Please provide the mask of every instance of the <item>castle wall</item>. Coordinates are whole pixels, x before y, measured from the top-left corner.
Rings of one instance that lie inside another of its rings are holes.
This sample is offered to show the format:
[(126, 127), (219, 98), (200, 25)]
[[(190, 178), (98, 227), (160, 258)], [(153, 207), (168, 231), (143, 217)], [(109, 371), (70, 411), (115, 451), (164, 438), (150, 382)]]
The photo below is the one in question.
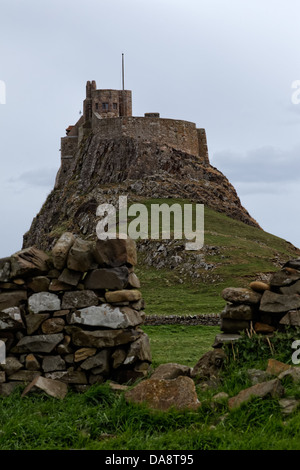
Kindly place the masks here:
[(77, 150), (78, 146), (78, 136), (67, 136), (61, 138), (61, 158), (70, 158), (74, 156)]
[(197, 129), (198, 137), (199, 151), (199, 155), (204, 163), (209, 164), (209, 159), (207, 142), (206, 133), (205, 129)]
[(138, 140), (153, 142), (163, 145), (168, 145), (174, 148), (193, 155), (199, 155), (199, 142), (197, 129), (195, 124), (187, 121), (146, 117), (126, 117), (115, 119), (100, 119), (95, 115), (93, 115), (92, 127), (94, 131), (100, 133), (102, 138), (117, 138), (121, 136), (132, 137)]

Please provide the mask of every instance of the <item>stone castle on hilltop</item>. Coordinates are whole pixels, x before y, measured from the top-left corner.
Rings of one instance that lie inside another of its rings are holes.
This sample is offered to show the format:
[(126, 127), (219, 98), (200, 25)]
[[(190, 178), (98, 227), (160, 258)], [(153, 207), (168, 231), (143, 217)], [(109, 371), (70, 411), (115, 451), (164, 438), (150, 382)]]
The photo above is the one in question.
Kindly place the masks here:
[(70, 125), (66, 130), (67, 135), (61, 138), (61, 153), (62, 167), (68, 166), (68, 160), (74, 158), (83, 137), (91, 132), (96, 133), (104, 140), (125, 137), (133, 138), (138, 141), (149, 142), (154, 142), (162, 146), (167, 146), (192, 155), (198, 156), (203, 164), (209, 164), (208, 150), (205, 129), (196, 128), (195, 124), (189, 121), (160, 118), (159, 113), (145, 113), (144, 117), (132, 117), (132, 92), (128, 90), (96, 89), (96, 81), (87, 81), (86, 88), (86, 97), (83, 103), (83, 114), (75, 125)]
[(83, 112), (78, 122), (66, 129), (66, 135), (61, 138), (61, 163), (56, 176), (54, 187), (39, 212), (33, 220), (30, 229), (24, 234), (23, 248), (35, 245), (40, 249), (49, 250), (65, 230), (90, 239), (96, 236), (95, 229), (98, 222), (97, 207), (102, 203), (118, 204), (118, 195), (127, 195), (130, 202), (144, 201), (154, 199), (179, 199), (201, 204), (234, 219), (255, 227), (260, 227), (242, 205), (235, 189), (225, 176), (209, 162), (205, 129), (198, 129), (194, 123), (182, 120), (160, 118), (159, 113), (147, 113), (142, 117), (132, 117), (132, 96), (130, 90), (123, 90), (102, 89), (98, 90), (95, 81), (88, 81), (86, 87), (86, 96), (83, 102)]

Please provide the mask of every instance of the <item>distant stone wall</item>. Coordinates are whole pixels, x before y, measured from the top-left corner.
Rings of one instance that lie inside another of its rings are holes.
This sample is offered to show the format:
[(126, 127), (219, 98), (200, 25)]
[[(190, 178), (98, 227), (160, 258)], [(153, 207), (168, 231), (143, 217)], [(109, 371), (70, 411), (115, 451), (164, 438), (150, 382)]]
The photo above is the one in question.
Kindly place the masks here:
[(195, 123), (181, 120), (165, 119), (154, 117), (126, 117), (113, 119), (99, 119), (94, 113), (92, 123), (92, 127), (95, 133), (99, 133), (103, 139), (112, 139), (122, 137), (120, 136), (130, 137), (143, 141), (156, 142), (161, 145), (167, 145), (186, 153), (194, 155), (200, 155), (198, 132)]
[(27, 248), (9, 257), (0, 260), (0, 339), (6, 350), (6, 364), (0, 364), (0, 394), (7, 395), (18, 385), (29, 384), (38, 377), (51, 389), (62, 384), (72, 387), (79, 391), (93, 384), (111, 379), (119, 383), (134, 381), (147, 375), (151, 362), (151, 354), (148, 336), (140, 328), (144, 321), (144, 302), (139, 288), (140, 284), (134, 270), (137, 261), (135, 243), (132, 239), (88, 242), (74, 236), (67, 232), (57, 241), (50, 255), (34, 247)]

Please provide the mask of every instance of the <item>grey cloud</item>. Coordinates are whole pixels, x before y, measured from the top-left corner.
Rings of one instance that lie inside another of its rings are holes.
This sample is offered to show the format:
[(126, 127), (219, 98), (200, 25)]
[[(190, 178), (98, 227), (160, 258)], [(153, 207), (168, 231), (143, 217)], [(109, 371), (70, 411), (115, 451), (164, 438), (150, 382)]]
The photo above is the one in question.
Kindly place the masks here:
[(257, 185), (266, 184), (264, 191), (265, 193), (269, 187), (273, 193), (274, 185), (279, 182), (283, 183), (294, 182), (300, 180), (300, 146), (285, 150), (270, 146), (266, 146), (250, 150), (244, 154), (228, 151), (221, 151), (214, 154), (212, 160), (212, 164), (221, 170), (230, 180), (233, 183), (239, 182), (250, 183)]
[(10, 178), (7, 183), (16, 184), (24, 184), (29, 186), (46, 187), (53, 187), (54, 182), (57, 171), (57, 169), (53, 168), (37, 168), (37, 169), (25, 171), (18, 176)]

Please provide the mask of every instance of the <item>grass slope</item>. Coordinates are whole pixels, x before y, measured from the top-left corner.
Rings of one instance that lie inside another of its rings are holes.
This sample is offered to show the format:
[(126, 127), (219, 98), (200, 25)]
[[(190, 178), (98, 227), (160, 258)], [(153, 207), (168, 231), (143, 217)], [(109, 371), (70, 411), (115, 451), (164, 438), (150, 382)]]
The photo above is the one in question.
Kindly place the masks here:
[[(191, 315), (207, 313), (219, 313), (225, 304), (221, 296), (222, 290), (226, 287), (244, 287), (259, 276), (278, 270), (282, 263), (300, 255), (300, 251), (287, 241), (259, 229), (230, 218), (209, 208), (205, 207), (204, 246), (214, 246), (216, 250), (209, 250), (205, 257), (206, 264), (212, 263), (216, 266), (210, 272), (203, 269), (198, 270), (199, 278), (195, 280), (188, 277), (182, 277), (176, 270), (156, 269), (144, 263), (141, 253), (136, 271), (141, 281), (141, 289), (146, 302), (146, 313), (160, 315)], [(167, 203), (171, 205), (176, 202), (182, 205), (190, 201), (167, 200), (149, 200), (144, 203), (149, 208), (152, 203)]]

